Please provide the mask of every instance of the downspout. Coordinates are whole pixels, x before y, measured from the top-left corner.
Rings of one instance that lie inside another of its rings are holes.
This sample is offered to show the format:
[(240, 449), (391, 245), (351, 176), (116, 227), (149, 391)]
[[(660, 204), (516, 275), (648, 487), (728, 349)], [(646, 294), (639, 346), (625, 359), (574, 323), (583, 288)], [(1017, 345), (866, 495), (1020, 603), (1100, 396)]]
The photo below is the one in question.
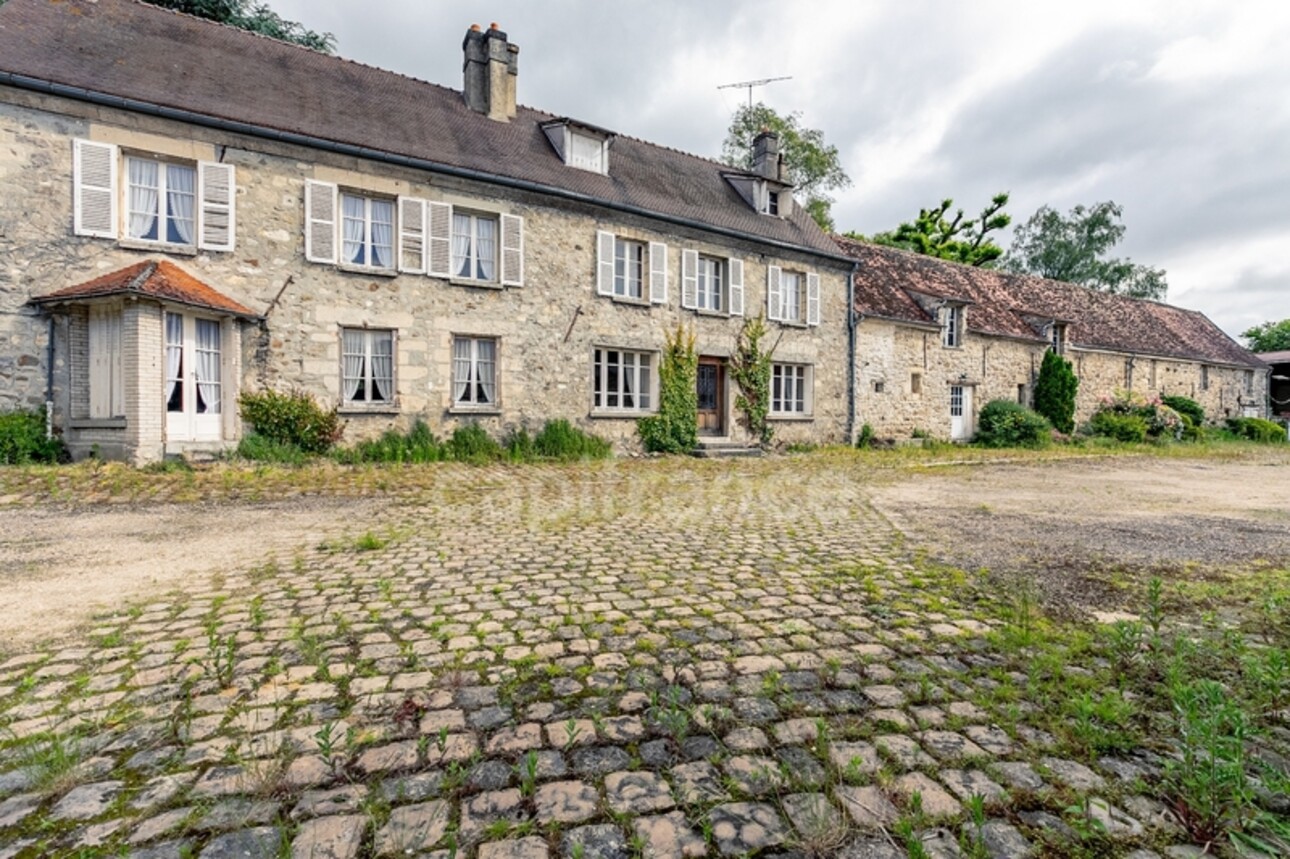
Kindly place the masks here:
[(854, 437), (856, 417), (856, 371), (858, 326), (860, 317), (855, 308), (855, 282), (860, 265), (858, 260), (853, 263), (852, 271), (848, 280), (848, 404), (846, 437), (848, 446), (854, 444)]
[(45, 431), (47, 440), (53, 440), (53, 405), (55, 338), (55, 318), (52, 312), (49, 316), (48, 331), (45, 411)]

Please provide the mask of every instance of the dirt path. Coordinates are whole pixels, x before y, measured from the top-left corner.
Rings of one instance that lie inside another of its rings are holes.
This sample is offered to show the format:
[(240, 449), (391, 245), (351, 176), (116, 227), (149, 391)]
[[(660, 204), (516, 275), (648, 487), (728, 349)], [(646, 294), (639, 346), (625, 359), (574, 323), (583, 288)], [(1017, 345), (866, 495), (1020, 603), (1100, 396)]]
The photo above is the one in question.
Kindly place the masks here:
[(177, 590), (198, 581), (205, 585), (213, 574), (256, 566), (273, 556), (288, 566), (295, 548), (312, 545), (346, 530), (352, 522), (365, 520), (378, 501), (312, 498), (270, 503), (180, 504), (146, 505), (93, 509), (7, 508), (0, 515), (0, 653), (27, 643), (64, 636), (91, 619), (96, 613)]

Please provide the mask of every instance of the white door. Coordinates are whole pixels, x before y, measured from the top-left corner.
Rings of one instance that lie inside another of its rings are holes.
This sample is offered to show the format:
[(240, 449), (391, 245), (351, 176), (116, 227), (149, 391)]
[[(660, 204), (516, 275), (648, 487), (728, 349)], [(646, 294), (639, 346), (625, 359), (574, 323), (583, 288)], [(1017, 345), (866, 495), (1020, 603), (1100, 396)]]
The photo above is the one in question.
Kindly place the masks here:
[(166, 375), (164, 393), (167, 415), (166, 429), (168, 441), (204, 441), (219, 440), (222, 436), (221, 325), (218, 321), (168, 311), (165, 315), (165, 365)]
[(972, 386), (955, 385), (950, 387), (950, 436), (952, 441), (967, 441), (971, 435), (972, 401)]

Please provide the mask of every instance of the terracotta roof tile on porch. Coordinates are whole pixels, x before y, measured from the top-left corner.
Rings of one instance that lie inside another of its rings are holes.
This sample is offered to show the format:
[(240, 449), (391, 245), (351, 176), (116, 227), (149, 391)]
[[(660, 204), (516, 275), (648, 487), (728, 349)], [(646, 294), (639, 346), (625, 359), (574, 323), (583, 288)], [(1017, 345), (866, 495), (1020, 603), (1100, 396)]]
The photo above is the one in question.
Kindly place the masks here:
[(30, 299), (33, 304), (55, 303), (118, 295), (135, 295), (248, 318), (257, 318), (258, 314), (224, 295), (168, 261), (147, 260), (73, 286)]

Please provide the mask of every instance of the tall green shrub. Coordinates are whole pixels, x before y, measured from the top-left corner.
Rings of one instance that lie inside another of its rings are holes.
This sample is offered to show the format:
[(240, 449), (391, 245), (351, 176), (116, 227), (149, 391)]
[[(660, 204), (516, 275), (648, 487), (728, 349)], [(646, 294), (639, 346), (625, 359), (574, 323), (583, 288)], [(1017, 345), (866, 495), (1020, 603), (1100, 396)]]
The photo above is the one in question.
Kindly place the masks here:
[(1243, 418), (1229, 418), (1226, 422), (1229, 431), (1243, 438), (1262, 443), (1279, 443), (1287, 441), (1287, 430), (1280, 425), (1268, 420), (1257, 418)]
[(697, 395), (696, 384), (698, 359), (695, 350), (695, 336), (692, 330), (687, 332), (683, 325), (679, 324), (674, 332), (668, 332), (659, 370), (659, 401), (657, 413), (640, 419), (637, 426), (646, 450), (653, 452), (676, 453), (689, 453), (697, 445)]
[(1187, 417), (1196, 428), (1204, 425), (1205, 415), (1203, 408), (1193, 399), (1179, 395), (1170, 395), (1161, 397), (1161, 402), (1183, 416)]
[(238, 400), (242, 419), (252, 425), (256, 434), (276, 444), (293, 445), (310, 454), (324, 454), (340, 437), (344, 427), (335, 408), (325, 410), (312, 395), (301, 391), (282, 393), (269, 389), (258, 392), (243, 392)]
[(1035, 411), (1049, 420), (1056, 429), (1063, 433), (1071, 433), (1074, 428), (1075, 401), (1079, 382), (1070, 362), (1050, 349), (1045, 354), (1034, 390)]
[(769, 444), (773, 436), (773, 429), (769, 421), (770, 395), (773, 349), (763, 351), (760, 341), (768, 334), (764, 319), (760, 316), (746, 318), (737, 338), (735, 350), (729, 363), (731, 373), (741, 392), (736, 396), (735, 405), (743, 414), (745, 424), (750, 433), (763, 445)]

